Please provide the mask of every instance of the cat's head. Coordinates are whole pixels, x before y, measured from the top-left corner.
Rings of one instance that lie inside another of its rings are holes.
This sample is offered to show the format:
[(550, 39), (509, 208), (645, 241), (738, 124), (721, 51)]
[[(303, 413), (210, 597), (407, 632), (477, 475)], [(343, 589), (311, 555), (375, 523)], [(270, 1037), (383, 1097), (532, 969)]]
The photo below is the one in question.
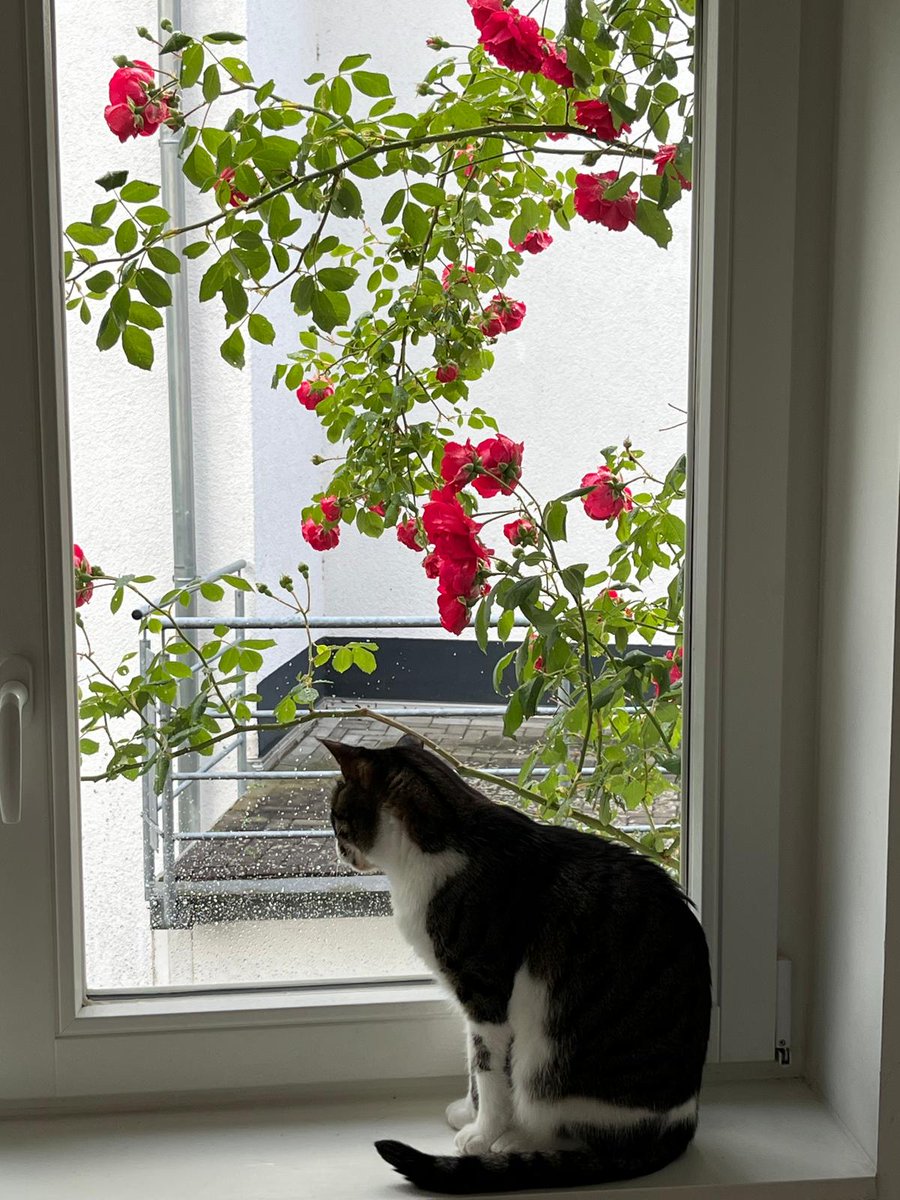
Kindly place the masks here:
[(359, 872), (371, 872), (400, 866), (411, 853), (437, 854), (458, 847), (464, 805), (471, 790), (441, 759), (424, 749), (421, 743), (408, 735), (392, 746), (382, 749), (355, 746), (329, 739), (321, 740), (335, 758), (342, 773), (331, 798), (331, 822), (335, 833), (339, 859)]

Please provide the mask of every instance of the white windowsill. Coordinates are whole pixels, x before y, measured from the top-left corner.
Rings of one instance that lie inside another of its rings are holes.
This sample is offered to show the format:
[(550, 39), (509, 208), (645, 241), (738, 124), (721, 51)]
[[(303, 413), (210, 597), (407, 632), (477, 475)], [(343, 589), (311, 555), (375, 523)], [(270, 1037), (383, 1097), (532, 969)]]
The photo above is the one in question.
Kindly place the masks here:
[[(157, 1200), (160, 1195), (205, 1200), (397, 1200), (417, 1195), (377, 1157), (371, 1143), (378, 1137), (400, 1138), (428, 1151), (448, 1152), (452, 1134), (442, 1120), (442, 1107), (454, 1097), (445, 1081), (380, 1099), (352, 1100), (161, 1112), (49, 1117), (0, 1121), (0, 1177), (3, 1196), (26, 1196), (31, 1200), (120, 1200)], [(552, 1194), (591, 1196), (627, 1193), (628, 1200), (662, 1200), (671, 1197), (711, 1200), (767, 1200), (871, 1200), (875, 1196), (874, 1171), (864, 1153), (799, 1080), (712, 1084), (706, 1090), (697, 1142), (680, 1161), (653, 1177), (596, 1189), (580, 1189)], [(550, 1200), (551, 1193), (529, 1193), (533, 1200)]]

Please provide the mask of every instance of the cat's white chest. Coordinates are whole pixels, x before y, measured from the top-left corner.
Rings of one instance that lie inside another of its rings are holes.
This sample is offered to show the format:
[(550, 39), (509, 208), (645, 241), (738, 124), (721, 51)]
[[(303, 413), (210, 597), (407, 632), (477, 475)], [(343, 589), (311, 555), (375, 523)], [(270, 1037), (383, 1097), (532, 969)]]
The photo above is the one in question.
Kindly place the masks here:
[(462, 868), (466, 861), (463, 855), (449, 850), (434, 854), (421, 853), (409, 857), (401, 870), (390, 871), (391, 897), (394, 917), (401, 934), (427, 966), (436, 971), (440, 970), (427, 929), (427, 918), (429, 906), (435, 895), (445, 882)]

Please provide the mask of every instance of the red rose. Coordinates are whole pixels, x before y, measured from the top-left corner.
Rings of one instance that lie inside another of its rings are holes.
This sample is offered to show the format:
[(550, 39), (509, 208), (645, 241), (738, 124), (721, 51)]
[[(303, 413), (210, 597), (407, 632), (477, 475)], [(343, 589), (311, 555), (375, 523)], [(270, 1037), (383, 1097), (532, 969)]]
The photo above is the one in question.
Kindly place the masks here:
[(442, 478), (452, 491), (457, 491), (466, 485), (475, 475), (480, 465), (476, 448), (468, 438), (465, 444), (450, 442), (445, 444), (440, 470)]
[(630, 124), (624, 122), (617, 128), (611, 109), (606, 103), (598, 100), (576, 102), (575, 106), (576, 122), (603, 140), (614, 140), (620, 137), (622, 133), (632, 132)]
[(454, 263), (448, 263), (443, 270), (441, 278), (442, 286), (445, 291), (449, 289), (453, 285), (458, 284), (465, 277), (463, 273), (474, 273), (475, 269), (471, 266), (461, 267)]
[(512, 545), (537, 544), (537, 530), (533, 522), (526, 518), (517, 518), (503, 526), (503, 533)]
[(489, 337), (496, 337), (500, 334), (510, 332), (520, 327), (526, 313), (526, 307), (524, 302), (512, 300), (501, 293), (496, 293), (482, 315), (486, 318), (481, 325), (481, 332)]
[(683, 647), (678, 646), (674, 651), (670, 650), (666, 653), (666, 658), (672, 662), (669, 674), (670, 684), (674, 684), (681, 680), (683, 676), (682, 664), (683, 656)]
[(403, 545), (417, 552), (423, 552), (424, 548), (422, 541), (418, 521), (414, 518), (408, 518), (397, 525), (396, 530), (397, 540)]
[(555, 141), (566, 140), (569, 135), (565, 132), (547, 132), (546, 137), (550, 140)]
[(440, 383), (450, 383), (456, 380), (459, 374), (459, 370), (457, 365), (451, 363), (439, 366), (436, 371), (436, 380)]
[(474, 585), (475, 577), (489, 566), (492, 551), (483, 545), (478, 535), (481, 527), (464, 512), (455, 494), (447, 488), (432, 492), (430, 501), (423, 510), (423, 522), (428, 539), (434, 544), (434, 552), (439, 562), (439, 575), (442, 586), (454, 585), (459, 594), (468, 593)]
[(227, 167), (223, 169), (218, 178), (219, 180), (228, 184), (230, 192), (229, 199), (229, 203), (233, 208), (245, 203), (250, 199), (248, 195), (238, 190), (233, 186), (233, 182), (236, 172), (235, 168), (231, 167)]
[(539, 230), (532, 230), (525, 237), (523, 242), (516, 244), (510, 238), (509, 243), (512, 249), (519, 253), (526, 252), (532, 254), (538, 254), (551, 245), (553, 241), (552, 235), (545, 231)]
[(438, 608), (442, 627), (453, 634), (458, 636), (469, 623), (469, 611), (466, 605), (454, 594), (438, 590)]
[(618, 172), (611, 171), (598, 174), (576, 174), (576, 187), (574, 197), (575, 209), (582, 218), (589, 222), (602, 224), (611, 231), (623, 231), (635, 220), (637, 199), (637, 193), (629, 190), (623, 197), (610, 201), (604, 200), (604, 193), (607, 187), (618, 179)]
[(422, 564), (426, 575), (429, 579), (435, 579), (439, 577), (440, 560), (438, 555), (432, 551), (427, 554), (423, 560)]
[(319, 502), (323, 515), (328, 522), (336, 522), (340, 520), (341, 514), (341, 507), (340, 502), (335, 496), (331, 495), (325, 497)]
[(309, 518), (303, 521), (301, 529), (303, 538), (315, 550), (324, 551), (334, 548), (340, 543), (340, 526), (329, 528)]
[(619, 593), (612, 589), (606, 589), (605, 594), (608, 599), (612, 601), (617, 601), (619, 598)]
[(606, 466), (599, 466), (596, 472), (586, 474), (581, 481), (581, 487), (593, 486), (593, 490), (582, 497), (582, 501), (585, 511), (590, 518), (596, 520), (608, 520), (617, 516), (624, 511), (631, 511), (633, 507), (631, 490)]
[(296, 391), (297, 399), (303, 407), (310, 411), (314, 411), (321, 402), (334, 394), (334, 389), (327, 380), (315, 380), (313, 381), (304, 381)]
[(386, 512), (385, 505), (380, 502), (368, 505), (368, 510), (384, 518)]
[(472, 12), (473, 20), (480, 33), (489, 19), (495, 13), (503, 10), (503, 0), (468, 0), (469, 5)]
[(565, 88), (570, 88), (574, 86), (574, 80), (571, 70), (566, 66), (567, 58), (565, 49), (545, 40), (541, 47), (543, 57), (540, 72), (544, 77)]
[(481, 27), (479, 41), (486, 51), (502, 66), (518, 72), (540, 73), (543, 64), (542, 41), (539, 25), (533, 18), (521, 14), (514, 8), (494, 10)]
[(146, 102), (148, 85), (152, 87), (155, 77), (154, 69), (147, 63), (140, 60), (134, 60), (133, 66), (116, 69), (109, 82), (109, 100), (112, 105), (124, 104), (130, 101), (136, 105), (142, 105)]
[(675, 144), (667, 144), (660, 147), (653, 160), (657, 167), (657, 175), (664, 174), (668, 165), (672, 164), (673, 169), (683, 189), (689, 191), (692, 187), (692, 183), (674, 166), (679, 147)]
[(168, 106), (163, 98), (148, 104), (148, 88), (154, 85), (154, 70), (149, 64), (136, 60), (132, 67), (119, 68), (109, 80), (109, 92), (110, 104), (104, 109), (104, 116), (109, 129), (124, 143), (129, 137), (150, 136), (169, 116)]
[(505, 435), (500, 434), (492, 438), (482, 441), (477, 447), (477, 454), (481, 462), (481, 469), (487, 474), (478, 474), (473, 481), (473, 487), (483, 498), (492, 498), (499, 493), (510, 495), (519, 482), (524, 448), (523, 443), (515, 443)]
[(474, 163), (474, 146), (470, 144), (463, 149), (458, 150), (455, 155), (455, 161), (458, 163), (460, 159), (468, 159), (468, 164), (461, 168), (463, 174), (466, 178), (470, 178), (474, 172), (475, 168)]
[(84, 606), (92, 599), (94, 583), (88, 578), (91, 573), (91, 567), (80, 546), (74, 543), (73, 548), (73, 560), (75, 575), (75, 603), (77, 608)]
[[(542, 671), (544, 664), (543, 656), (538, 656), (534, 661), (534, 667), (536, 671)], [(533, 650), (533, 648), (538, 639), (537, 634), (532, 631), (529, 635), (529, 642)]]

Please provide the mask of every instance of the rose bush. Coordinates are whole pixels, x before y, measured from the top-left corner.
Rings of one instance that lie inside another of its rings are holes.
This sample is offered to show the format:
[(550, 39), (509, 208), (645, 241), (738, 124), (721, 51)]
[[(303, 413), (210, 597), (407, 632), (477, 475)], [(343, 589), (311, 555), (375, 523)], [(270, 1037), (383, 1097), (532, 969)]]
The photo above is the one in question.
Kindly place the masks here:
[[(529, 627), (499, 660), (494, 683), (507, 697), (505, 730), (510, 735), (552, 696), (560, 707), (517, 780), (496, 780), (547, 818), (572, 819), (674, 864), (679, 830), (655, 827), (650, 806), (680, 771), (684, 462), (655, 475), (632, 445), (587, 448), (562, 496), (538, 499), (529, 483), (526, 445), (472, 402), (480, 380), (526, 320), (527, 303), (515, 282), (525, 254), (539, 254), (577, 218), (594, 225), (598, 258), (610, 231), (667, 245), (673, 233), (666, 213), (691, 188), (692, 94), (684, 69), (693, 49), (692, 0), (566, 0), (564, 26), (557, 32), (502, 0), (470, 0), (473, 46), (465, 50), (436, 35), (427, 41), (439, 57), (418, 87), (419, 107), (402, 112), (388, 77), (373, 69), (365, 53), (347, 55), (334, 74), (312, 71), (298, 96), (285, 97), (237, 56), (239, 33), (137, 32), (158, 47), (163, 67), (119, 57), (104, 117), (121, 141), (167, 126), (180, 134), (184, 178), (208, 203), (208, 215), (188, 226), (182, 257), (197, 263), (200, 302), (220, 306), (226, 330), (220, 353), (237, 370), (244, 365), (247, 339), (271, 345), (277, 334), (264, 309), (273, 290), (288, 291), (297, 325), (274, 376), (339, 450), (328, 484), (298, 513), (298, 536), (316, 552), (335, 551), (345, 524), (375, 538), (392, 529), (437, 584), (436, 607), (445, 629), (458, 635), (470, 624), (483, 648), (492, 635), (509, 643), (517, 618)], [(229, 683), (260, 670), (268, 643), (195, 641), (179, 628), (180, 650), (197, 664), (198, 699), (180, 707), (177, 686), (186, 662), (161, 651), (143, 676), (124, 663), (118, 674), (103, 670), (87, 646), (81, 709), (85, 748), (130, 716), (130, 732), (109, 734), (110, 756), (102, 777), (153, 771), (159, 787), (179, 753), (208, 753), (235, 728), (253, 727), (252, 695), (233, 703)], [(97, 180), (106, 197), (66, 230), (67, 304), (87, 326), (98, 316), (97, 346), (148, 370), (182, 256), (172, 251), (174, 229), (155, 184), (115, 170)], [(588, 518), (608, 524), (616, 544), (603, 563), (566, 561), (568, 510), (579, 500)], [(107, 575), (88, 566), (76, 547), (76, 597), (83, 606), (97, 587), (109, 587), (115, 609), (129, 590), (145, 598), (145, 577)], [(333, 655), (318, 645), (307, 676), (277, 705), (277, 725), (315, 719), (315, 670)], [(169, 593), (145, 620), (151, 629), (199, 590), (210, 604), (248, 581), (232, 577)], [(650, 831), (633, 836), (615, 823), (618, 812), (645, 807)], [(277, 593), (303, 623), (310, 606), (285, 575)], [(371, 212), (370, 180), (389, 180), (388, 199)], [(371, 646), (333, 661), (375, 667)], [(158, 699), (168, 706), (165, 721), (144, 722), (145, 707)], [(488, 546), (492, 521), (503, 522), (503, 551)], [(238, 98), (217, 123), (219, 96)]]

